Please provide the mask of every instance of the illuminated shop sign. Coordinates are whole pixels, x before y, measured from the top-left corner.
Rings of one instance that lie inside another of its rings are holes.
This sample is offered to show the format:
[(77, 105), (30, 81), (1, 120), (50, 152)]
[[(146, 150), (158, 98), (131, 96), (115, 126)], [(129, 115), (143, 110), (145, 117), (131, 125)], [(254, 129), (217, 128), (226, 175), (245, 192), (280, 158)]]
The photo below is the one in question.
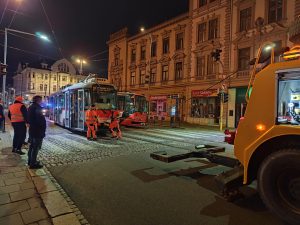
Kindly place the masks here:
[(192, 90), (192, 94), (191, 92), (192, 97), (216, 97), (217, 95), (217, 90), (215, 89), (211, 90)]

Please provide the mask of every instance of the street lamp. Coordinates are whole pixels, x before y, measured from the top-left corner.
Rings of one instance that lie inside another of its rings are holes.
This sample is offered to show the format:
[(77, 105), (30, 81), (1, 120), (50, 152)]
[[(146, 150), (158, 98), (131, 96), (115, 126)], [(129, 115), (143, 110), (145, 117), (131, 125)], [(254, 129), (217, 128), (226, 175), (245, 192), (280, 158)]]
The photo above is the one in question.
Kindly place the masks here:
[(79, 58), (75, 61), (79, 64), (80, 64), (80, 71), (79, 72), (81, 76), (83, 72), (83, 65), (88, 63), (84, 60), (85, 59)]
[[(49, 42), (50, 41), (48, 37), (47, 36), (42, 34), (38, 32), (35, 34), (30, 33), (13, 29), (7, 28), (5, 28), (5, 32), (4, 47), (4, 65), (7, 65), (7, 37), (8, 32), (13, 32), (27, 35), (37, 37)], [(4, 74), (3, 77), (2, 95), (3, 96), (5, 96), (6, 82), (6, 74)], [(5, 97), (3, 100), (4, 104), (4, 106), (7, 104)]]

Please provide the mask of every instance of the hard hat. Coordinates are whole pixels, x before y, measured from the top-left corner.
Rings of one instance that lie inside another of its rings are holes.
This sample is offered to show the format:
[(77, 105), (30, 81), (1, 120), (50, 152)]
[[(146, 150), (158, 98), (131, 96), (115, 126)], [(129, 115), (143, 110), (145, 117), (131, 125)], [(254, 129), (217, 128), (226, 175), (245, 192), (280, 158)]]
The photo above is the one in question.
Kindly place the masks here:
[(24, 102), (22, 101), (24, 100), (22, 96), (16, 96), (15, 100), (20, 102)]

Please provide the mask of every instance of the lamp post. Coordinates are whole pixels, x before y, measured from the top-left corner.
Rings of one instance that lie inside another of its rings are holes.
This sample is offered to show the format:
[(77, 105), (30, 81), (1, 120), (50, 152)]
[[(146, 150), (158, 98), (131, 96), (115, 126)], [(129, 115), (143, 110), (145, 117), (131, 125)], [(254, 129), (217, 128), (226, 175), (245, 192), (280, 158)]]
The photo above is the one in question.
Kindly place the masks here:
[[(5, 32), (4, 47), (4, 65), (7, 65), (7, 40), (8, 32), (13, 32), (22, 34), (36, 37), (40, 38), (45, 41), (50, 41), (48, 37), (46, 35), (39, 33), (39, 32), (35, 34), (26, 32), (13, 29), (7, 28), (5, 28)], [(2, 96), (5, 96), (6, 82), (6, 74), (4, 74), (3, 77), (2, 94)], [(4, 99), (4, 106), (8, 105), (7, 104), (7, 102), (5, 98)]]
[(79, 65), (80, 63), (80, 71), (79, 72), (81, 76), (83, 72), (83, 65), (87, 63), (84, 59), (80, 58), (79, 57), (76, 61)]

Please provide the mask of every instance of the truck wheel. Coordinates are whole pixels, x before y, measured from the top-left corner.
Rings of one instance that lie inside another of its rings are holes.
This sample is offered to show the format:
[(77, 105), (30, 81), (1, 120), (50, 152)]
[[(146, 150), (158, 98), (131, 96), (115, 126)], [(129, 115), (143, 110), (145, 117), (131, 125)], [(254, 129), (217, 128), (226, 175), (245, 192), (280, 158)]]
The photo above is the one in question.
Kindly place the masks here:
[(286, 149), (282, 149), (272, 154), (265, 159), (262, 163), (259, 169), (258, 174), (258, 189), (261, 197), (267, 207), (276, 214), (282, 219), (291, 224), (296, 225), (300, 225), (300, 148), (290, 148)]

